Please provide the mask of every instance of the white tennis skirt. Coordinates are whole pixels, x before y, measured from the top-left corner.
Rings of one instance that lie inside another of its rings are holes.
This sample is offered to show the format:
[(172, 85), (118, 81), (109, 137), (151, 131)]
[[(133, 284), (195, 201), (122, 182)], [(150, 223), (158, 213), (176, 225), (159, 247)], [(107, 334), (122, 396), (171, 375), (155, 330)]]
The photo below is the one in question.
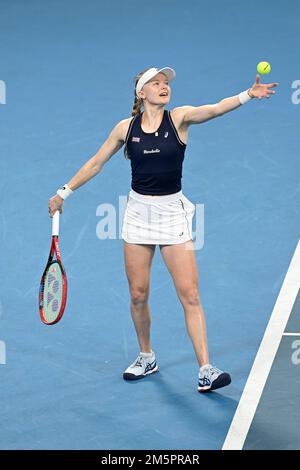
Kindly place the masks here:
[(192, 233), (192, 221), (195, 211), (195, 205), (186, 198), (181, 191), (173, 194), (160, 196), (149, 196), (140, 194), (130, 189), (123, 219), (122, 230), (122, 237), (127, 243), (142, 244), (149, 244), (170, 245), (183, 243), (193, 238)]

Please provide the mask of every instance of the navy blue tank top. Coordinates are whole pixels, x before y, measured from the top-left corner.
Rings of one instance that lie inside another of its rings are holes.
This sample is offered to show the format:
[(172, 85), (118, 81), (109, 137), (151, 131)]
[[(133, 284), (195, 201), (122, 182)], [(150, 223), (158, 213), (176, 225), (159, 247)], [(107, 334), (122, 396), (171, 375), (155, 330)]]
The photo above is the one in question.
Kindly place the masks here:
[(152, 133), (147, 133), (142, 130), (141, 125), (142, 114), (136, 115), (131, 122), (127, 134), (125, 144), (125, 151), (128, 157), (131, 161), (131, 169), (132, 179), (131, 186), (133, 190), (141, 194), (150, 195), (165, 195), (174, 193), (181, 190), (182, 167), (186, 145), (180, 139), (170, 116), (170, 111), (165, 110), (161, 124), (157, 131)]

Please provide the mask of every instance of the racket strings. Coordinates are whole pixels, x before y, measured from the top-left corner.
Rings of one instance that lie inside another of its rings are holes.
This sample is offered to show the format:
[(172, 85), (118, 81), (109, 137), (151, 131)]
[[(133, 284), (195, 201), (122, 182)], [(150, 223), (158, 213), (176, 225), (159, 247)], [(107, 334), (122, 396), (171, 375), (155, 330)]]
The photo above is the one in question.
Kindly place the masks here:
[(59, 313), (62, 304), (63, 294), (63, 279), (62, 272), (60, 264), (56, 260), (48, 267), (48, 271), (46, 272), (45, 279), (43, 297), (43, 310), (45, 319), (48, 323), (54, 321)]

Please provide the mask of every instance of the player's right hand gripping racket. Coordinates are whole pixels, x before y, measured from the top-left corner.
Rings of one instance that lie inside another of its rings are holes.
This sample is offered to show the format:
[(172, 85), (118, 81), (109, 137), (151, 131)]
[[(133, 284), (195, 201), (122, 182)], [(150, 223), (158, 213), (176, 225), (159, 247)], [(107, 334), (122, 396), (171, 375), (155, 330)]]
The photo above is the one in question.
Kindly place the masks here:
[[(41, 280), (39, 294), (39, 308), (41, 319), (45, 324), (50, 325), (57, 323), (61, 318), (65, 310), (67, 295), (67, 280), (65, 270), (62, 263), (58, 244), (59, 226), (59, 212), (56, 210), (52, 220), (52, 240), (49, 257), (43, 274)], [(56, 255), (56, 259), (53, 260), (54, 254)]]

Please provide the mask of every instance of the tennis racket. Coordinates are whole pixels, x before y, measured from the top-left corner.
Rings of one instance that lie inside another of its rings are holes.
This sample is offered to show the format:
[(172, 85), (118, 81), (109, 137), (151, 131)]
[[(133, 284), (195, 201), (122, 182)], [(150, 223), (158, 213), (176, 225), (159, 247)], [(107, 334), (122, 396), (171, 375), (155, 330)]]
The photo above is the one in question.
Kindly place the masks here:
[[(59, 213), (57, 210), (52, 217), (52, 239), (49, 256), (46, 267), (43, 273), (41, 280), (39, 292), (39, 308), (41, 320), (48, 325), (56, 324), (62, 317), (65, 309), (67, 297), (67, 280), (65, 270), (62, 263), (58, 242), (59, 228)], [(54, 253), (56, 257), (53, 261)]]

